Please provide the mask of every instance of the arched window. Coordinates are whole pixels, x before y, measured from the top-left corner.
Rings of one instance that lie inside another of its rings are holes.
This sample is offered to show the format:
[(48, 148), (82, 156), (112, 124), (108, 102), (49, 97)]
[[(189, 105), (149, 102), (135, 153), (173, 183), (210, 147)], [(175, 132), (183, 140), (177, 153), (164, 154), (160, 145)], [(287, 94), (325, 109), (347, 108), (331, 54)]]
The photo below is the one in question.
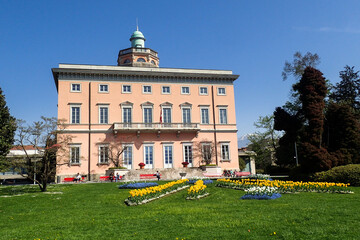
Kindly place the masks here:
[(127, 59), (122, 63), (126, 64), (131, 62), (129, 61), (131, 60)]
[(144, 58), (139, 58), (138, 57), (137, 62), (146, 62)]
[(155, 65), (156, 65), (155, 61), (153, 60), (151, 60), (151, 63)]

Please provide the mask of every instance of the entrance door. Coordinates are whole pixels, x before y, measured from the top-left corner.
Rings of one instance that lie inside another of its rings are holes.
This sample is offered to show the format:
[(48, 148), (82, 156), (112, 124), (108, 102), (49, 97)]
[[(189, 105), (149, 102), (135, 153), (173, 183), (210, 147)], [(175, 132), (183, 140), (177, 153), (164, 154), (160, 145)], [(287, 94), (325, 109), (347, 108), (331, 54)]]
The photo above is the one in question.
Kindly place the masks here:
[(132, 146), (124, 146), (125, 150), (123, 152), (123, 166), (127, 168), (128, 169), (132, 169), (132, 163), (133, 159), (131, 158), (133, 158), (132, 153)]
[(164, 168), (172, 168), (173, 166), (173, 146), (171, 145), (164, 145)]
[(184, 162), (189, 162), (188, 167), (192, 167), (193, 166), (192, 162), (193, 164), (192, 157), (193, 159), (192, 154), (192, 145), (185, 145), (183, 146)]
[(144, 145), (144, 156), (145, 168), (153, 169), (151, 168), (153, 168), (153, 146), (151, 145)]

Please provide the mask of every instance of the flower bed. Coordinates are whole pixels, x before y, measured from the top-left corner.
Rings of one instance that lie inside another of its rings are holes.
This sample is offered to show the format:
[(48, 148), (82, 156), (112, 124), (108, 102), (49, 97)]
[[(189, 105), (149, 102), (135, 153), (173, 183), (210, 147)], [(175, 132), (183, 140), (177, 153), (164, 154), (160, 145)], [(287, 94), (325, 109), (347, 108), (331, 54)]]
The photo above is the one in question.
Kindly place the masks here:
[(191, 186), (188, 190), (186, 199), (189, 200), (199, 199), (208, 195), (210, 194), (208, 192), (207, 194), (206, 187), (207, 187), (202, 180), (199, 180), (195, 182), (193, 186)]
[(185, 188), (189, 186), (187, 184), (188, 180), (189, 179), (181, 179), (183, 180), (179, 180), (156, 186), (142, 189), (138, 189), (130, 190), (129, 193), (130, 195), (125, 201), (126, 204), (131, 206), (134, 205), (140, 205), (167, 195)]
[[(213, 183), (213, 180), (207, 179), (203, 179), (205, 180), (202, 180), (204, 185), (210, 184)], [(194, 184), (199, 180), (195, 179), (192, 179), (191, 181), (190, 179), (188, 183), (190, 184)]]
[(243, 199), (247, 199), (266, 200), (275, 199), (281, 197), (281, 194), (277, 193), (278, 189), (277, 187), (271, 187), (267, 186), (259, 187), (255, 186), (257, 187), (252, 187), (248, 189), (245, 190), (246, 194), (240, 198)]
[(266, 195), (252, 195), (246, 194), (241, 197), (242, 200), (250, 200), (248, 199), (257, 200), (270, 200), (275, 199), (281, 197), (281, 194), (277, 193), (275, 193), (270, 196)]
[(143, 182), (139, 183), (133, 183), (123, 184), (118, 187), (120, 189), (138, 189), (142, 188), (158, 186), (158, 183), (154, 182)]
[(274, 181), (255, 179), (244, 179), (238, 180), (222, 179), (218, 179), (215, 186), (219, 187), (234, 188), (232, 189), (244, 190), (256, 186), (263, 187), (261, 186), (277, 187), (279, 193), (284, 193), (307, 192), (312, 192), (341, 193), (354, 193), (347, 189), (350, 184), (339, 183), (317, 182), (300, 182), (286, 181), (272, 180)]

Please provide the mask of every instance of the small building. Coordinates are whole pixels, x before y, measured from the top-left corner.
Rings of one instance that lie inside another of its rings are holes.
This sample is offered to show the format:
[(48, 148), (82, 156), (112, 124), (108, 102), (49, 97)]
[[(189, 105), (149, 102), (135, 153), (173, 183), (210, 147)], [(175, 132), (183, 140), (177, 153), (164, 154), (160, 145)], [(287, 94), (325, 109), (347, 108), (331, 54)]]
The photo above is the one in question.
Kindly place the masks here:
[(215, 153), (211, 162), (225, 169), (238, 169), (237, 133), (233, 82), (239, 77), (228, 70), (212, 70), (165, 68), (160, 68), (158, 52), (145, 47), (145, 36), (137, 29), (130, 37), (131, 47), (118, 51), (117, 66), (71, 64), (61, 64), (52, 70), (58, 94), (58, 119), (64, 119), (65, 130), (58, 136), (67, 136), (72, 140), (65, 146), (69, 151), (67, 155), (58, 157), (58, 162), (67, 163), (57, 168), (57, 176), (62, 178), (79, 173), (91, 180), (96, 180), (114, 165), (110, 158), (114, 145), (122, 148), (121, 157), (121, 165), (130, 170), (139, 169), (139, 164), (143, 163), (145, 168), (156, 170), (160, 169), (183, 168), (183, 162), (187, 162), (189, 167), (197, 168), (203, 164), (201, 157), (196, 151), (210, 151), (211, 145), (215, 144)]
[(245, 168), (241, 170), (243, 171), (241, 172), (250, 172), (250, 174), (256, 174), (255, 158), (256, 154), (254, 151), (250, 151), (245, 147), (243, 148), (239, 148), (238, 151), (238, 156), (244, 160), (245, 164)]
[[(14, 158), (21, 159), (21, 158), (25, 158), (26, 154), (31, 155), (41, 155), (43, 149), (41, 148), (37, 149), (32, 145), (25, 145), (23, 149), (21, 146), (13, 146), (10, 150), (7, 156), (8, 159)], [(22, 175), (26, 174), (25, 168), (24, 170), (22, 170), (21, 174), (13, 169), (10, 169), (4, 172), (0, 172), (0, 179), (1, 181), (10, 180), (14, 182), (14, 183), (19, 182), (24, 182), (23, 180), (27, 178)]]

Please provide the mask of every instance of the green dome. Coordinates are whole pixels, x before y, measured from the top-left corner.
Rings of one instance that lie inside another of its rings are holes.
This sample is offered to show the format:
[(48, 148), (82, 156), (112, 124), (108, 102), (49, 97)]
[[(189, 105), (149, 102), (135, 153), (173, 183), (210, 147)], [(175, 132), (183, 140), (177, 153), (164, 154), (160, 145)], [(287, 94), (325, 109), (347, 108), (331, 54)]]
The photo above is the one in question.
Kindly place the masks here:
[(144, 48), (145, 46), (145, 39), (144, 35), (139, 31), (137, 30), (132, 33), (134, 34), (132, 34), (130, 39), (131, 43), (131, 47), (140, 48)]
[(136, 32), (135, 30), (131, 36), (131, 38), (144, 38), (144, 36), (140, 31), (136, 30)]

